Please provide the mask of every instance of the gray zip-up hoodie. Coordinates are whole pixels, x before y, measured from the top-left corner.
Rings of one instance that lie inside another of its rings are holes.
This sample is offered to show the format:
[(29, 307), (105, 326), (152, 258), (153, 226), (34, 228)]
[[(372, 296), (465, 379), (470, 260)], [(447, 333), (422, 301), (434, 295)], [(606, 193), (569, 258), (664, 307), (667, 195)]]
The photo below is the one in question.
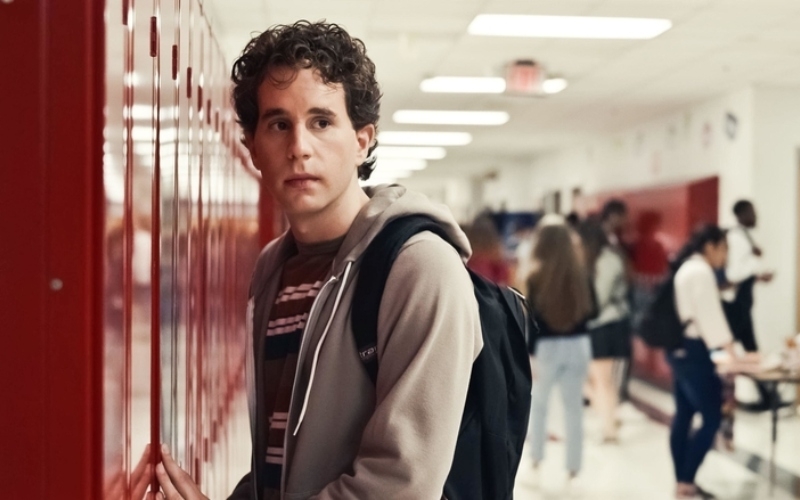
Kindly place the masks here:
[[(473, 363), (483, 346), (476, 299), (464, 263), (470, 255), (469, 243), (445, 206), (434, 204), (425, 197), (395, 185), (369, 190), (370, 200), (359, 212), (333, 261), (332, 272), (312, 306), (302, 340), (287, 426), (282, 497), (286, 500), (312, 499), (440, 499), (451, 464)], [(409, 214), (425, 214), (442, 223), (459, 251), (432, 233), (420, 233), (407, 241), (397, 258), (388, 278), (378, 317), (378, 380), (373, 386), (358, 356), (349, 319), (353, 296), (362, 254), (372, 240), (390, 220)], [(265, 248), (258, 260), (251, 285), (248, 324), (252, 326), (247, 367), (254, 468), (266, 457), (266, 420), (263, 405), (263, 353), (266, 324), (279, 287), (283, 263), (296, 251), (291, 233), (286, 233)], [(259, 498), (261, 488), (251, 471), (237, 487), (230, 499)]]

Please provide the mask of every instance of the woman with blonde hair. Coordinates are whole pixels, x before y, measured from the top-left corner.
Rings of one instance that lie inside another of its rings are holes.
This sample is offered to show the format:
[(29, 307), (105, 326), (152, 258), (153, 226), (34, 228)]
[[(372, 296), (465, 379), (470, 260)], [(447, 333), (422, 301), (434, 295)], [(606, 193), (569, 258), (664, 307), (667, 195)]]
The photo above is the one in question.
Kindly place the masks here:
[(591, 358), (591, 346), (586, 326), (587, 320), (594, 315), (594, 303), (587, 274), (573, 232), (562, 222), (549, 218), (540, 224), (533, 253), (533, 269), (527, 281), (528, 297), (539, 326), (539, 334), (530, 343), (531, 354), (535, 356), (535, 370), (532, 395), (531, 438), (534, 467), (543, 459), (547, 424), (548, 400), (553, 386), (559, 385), (564, 408), (566, 435), (566, 465), (570, 480), (578, 475), (581, 467), (583, 435), (583, 400), (582, 391)]

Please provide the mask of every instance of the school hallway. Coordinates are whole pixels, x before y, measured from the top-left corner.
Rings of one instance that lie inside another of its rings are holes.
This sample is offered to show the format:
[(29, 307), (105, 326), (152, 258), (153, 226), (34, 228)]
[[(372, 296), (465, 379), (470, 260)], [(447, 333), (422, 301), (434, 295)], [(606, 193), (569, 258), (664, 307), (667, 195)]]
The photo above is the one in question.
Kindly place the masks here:
[[(563, 421), (560, 396), (551, 394), (548, 428), (550, 437), (539, 472), (534, 470), (527, 445), (517, 476), (515, 500), (538, 499), (546, 500), (567, 499), (616, 500), (669, 500), (674, 498), (675, 487), (669, 450), (669, 428), (663, 421), (675, 408), (670, 394), (639, 381), (631, 380), (631, 395), (647, 413), (628, 402), (622, 405), (619, 412), (621, 423), (619, 444), (601, 444), (599, 417), (589, 407), (584, 415), (585, 431), (583, 469), (575, 483), (567, 487), (567, 475), (564, 465)], [(720, 500), (788, 500), (800, 497), (800, 452), (800, 416), (784, 408), (779, 419), (779, 440), (776, 452), (776, 484), (770, 496), (768, 455), (754, 454), (751, 450), (768, 453), (770, 436), (770, 414), (737, 412), (734, 435), (737, 452), (730, 453), (714, 450), (709, 453), (698, 474), (697, 483)]]

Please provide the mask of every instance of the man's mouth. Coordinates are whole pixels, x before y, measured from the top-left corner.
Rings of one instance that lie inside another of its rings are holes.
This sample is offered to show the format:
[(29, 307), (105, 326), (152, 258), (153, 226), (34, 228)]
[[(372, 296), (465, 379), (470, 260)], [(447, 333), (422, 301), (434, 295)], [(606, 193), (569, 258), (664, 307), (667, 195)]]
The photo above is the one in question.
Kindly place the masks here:
[(310, 186), (314, 182), (319, 181), (319, 178), (311, 175), (303, 174), (291, 176), (285, 180), (285, 184), (290, 187), (295, 188), (304, 188)]

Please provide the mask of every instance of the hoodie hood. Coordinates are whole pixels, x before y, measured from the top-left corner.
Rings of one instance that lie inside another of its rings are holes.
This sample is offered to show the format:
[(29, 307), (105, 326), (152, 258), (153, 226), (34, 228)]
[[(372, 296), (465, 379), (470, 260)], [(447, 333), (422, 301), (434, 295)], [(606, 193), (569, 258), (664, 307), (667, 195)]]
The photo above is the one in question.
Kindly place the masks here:
[(334, 276), (342, 272), (347, 263), (358, 259), (386, 224), (397, 218), (410, 215), (425, 215), (442, 224), (465, 264), (471, 255), (471, 248), (468, 240), (446, 205), (432, 202), (424, 195), (411, 191), (400, 185), (381, 185), (364, 189), (371, 200), (363, 207), (354, 220), (333, 263)]
[[(425, 215), (441, 224), (465, 264), (472, 254), (470, 243), (446, 205), (432, 202), (425, 195), (409, 190), (401, 185), (393, 184), (364, 188), (370, 200), (359, 212), (353, 222), (333, 262), (332, 275), (337, 276), (342, 273), (348, 263), (358, 260), (372, 241), (376, 237), (386, 224), (397, 218), (410, 215)], [(296, 244), (292, 234), (290, 229), (265, 247), (257, 262), (254, 276), (263, 276), (261, 280), (252, 280), (250, 293), (251, 297), (257, 294), (264, 285), (273, 275), (263, 275), (263, 269), (271, 269), (273, 273), (280, 271), (280, 264), (296, 252)]]

